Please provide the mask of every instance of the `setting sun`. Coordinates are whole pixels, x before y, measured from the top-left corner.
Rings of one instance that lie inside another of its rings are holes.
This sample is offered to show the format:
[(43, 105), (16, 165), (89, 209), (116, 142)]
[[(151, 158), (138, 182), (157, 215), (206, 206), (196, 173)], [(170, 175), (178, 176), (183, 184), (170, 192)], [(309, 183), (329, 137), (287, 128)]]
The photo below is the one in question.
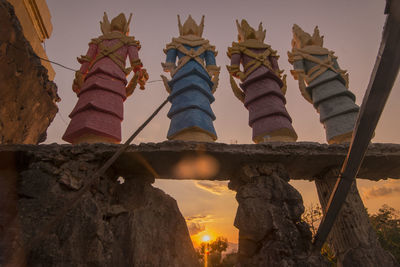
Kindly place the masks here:
[(201, 243), (209, 243), (216, 239), (217, 236), (220, 236), (213, 231), (209, 229), (207, 229), (194, 235), (191, 235), (191, 237), (193, 244), (195, 247), (199, 247)]
[(205, 235), (202, 237), (202, 241), (205, 242), (209, 242), (210, 240), (210, 236), (209, 235)]

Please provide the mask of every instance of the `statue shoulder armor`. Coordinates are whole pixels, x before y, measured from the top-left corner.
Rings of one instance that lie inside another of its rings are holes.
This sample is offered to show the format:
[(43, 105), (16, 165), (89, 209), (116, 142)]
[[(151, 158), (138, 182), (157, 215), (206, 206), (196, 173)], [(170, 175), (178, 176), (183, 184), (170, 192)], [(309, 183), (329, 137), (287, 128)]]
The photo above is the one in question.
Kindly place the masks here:
[(99, 38), (95, 38), (91, 39), (90, 44), (89, 42), (89, 46), (91, 44), (96, 44), (97, 45), (102, 42), (102, 40), (99, 36)]
[(214, 53), (214, 56), (217, 56), (218, 52), (217, 50), (216, 52), (216, 47), (214, 45), (210, 45), (208, 41), (207, 43), (203, 45), (206, 51), (210, 51)]
[(277, 53), (277, 50), (272, 49), (270, 46), (266, 49), (270, 49), (269, 50), (271, 54), (269, 55), (275, 57), (279, 58), (280, 57)]
[(178, 42), (177, 44), (177, 42), (173, 40), (173, 41), (167, 44), (165, 49), (163, 50), (166, 55), (168, 51), (168, 50), (173, 49), (177, 49)]
[(139, 40), (135, 40), (135, 37), (133, 36), (124, 36), (123, 40), (122, 40), (126, 45), (131, 46), (136, 46), (139, 51), (141, 47), (140, 42)]
[(244, 47), (242, 47), (236, 42), (232, 42), (232, 46), (230, 47), (228, 47), (228, 51), (227, 54), (230, 59), (233, 54), (240, 54), (242, 51)]

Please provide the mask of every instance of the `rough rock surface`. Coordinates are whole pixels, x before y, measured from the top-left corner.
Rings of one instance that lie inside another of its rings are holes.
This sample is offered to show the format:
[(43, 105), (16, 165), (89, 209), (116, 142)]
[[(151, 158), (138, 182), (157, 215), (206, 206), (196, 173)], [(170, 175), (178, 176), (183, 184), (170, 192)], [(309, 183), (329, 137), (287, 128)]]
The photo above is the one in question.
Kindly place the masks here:
[(47, 69), (41, 65), (40, 61), (35, 55), (31, 46), (24, 36), (19, 21), (15, 15), (13, 7), (6, 0), (0, 0), (0, 107), (0, 144), (22, 143), (29, 144), (36, 144), (46, 139), (46, 131), (51, 122), (54, 118), (58, 110), (56, 104), (60, 99), (57, 94), (57, 87), (54, 82), (48, 81)]
[[(27, 257), (27, 266), (183, 266), (197, 266), (198, 262), (187, 228), (185, 221), (178, 208), (175, 200), (160, 190), (151, 186), (152, 181), (135, 176), (125, 176), (124, 184), (119, 184), (114, 173), (110, 171), (84, 195), (78, 205), (66, 215), (49, 234), (30, 251), (26, 251)], [(67, 151), (58, 150), (55, 154), (50, 154), (45, 151), (36, 151), (27, 163), (28, 168), (21, 172), (17, 185), (19, 213), (25, 245), (29, 243), (38, 234), (38, 230), (78, 193), (87, 180), (105, 159), (102, 154), (90, 153), (81, 149), (71, 149)]]
[(20, 245), (22, 242), (22, 235), (20, 229), (20, 224), (18, 216), (16, 186), (18, 174), (16, 171), (15, 160), (12, 155), (5, 155), (3, 153), (0, 162), (0, 266), (8, 267), (10, 266), (15, 267), (24, 266), (25, 262), (24, 248)]
[(236, 265), (241, 267), (260, 266), (329, 266), (320, 255), (313, 255), (311, 248), (311, 233), (307, 224), (301, 221), (301, 216), (304, 211), (302, 198), (298, 191), (288, 184), (289, 179), (288, 174), (280, 164), (259, 165), (254, 164), (245, 166), (242, 177), (231, 181), (229, 187), (237, 192), (236, 198), (239, 204), (235, 220), (235, 225), (239, 230), (239, 263)]
[[(343, 267), (361, 266), (365, 267), (384, 266), (387, 267), (400, 266), (391, 254), (383, 249), (379, 243), (378, 238), (371, 224), (366, 210), (357, 189), (356, 182), (354, 182), (345, 202), (334, 224), (328, 239), (331, 240), (337, 259), (337, 267)], [(329, 201), (330, 195), (334, 188), (340, 170), (335, 168), (328, 171), (327, 173), (315, 180), (321, 205), (325, 211)]]
[[(300, 194), (287, 183), (289, 177), (319, 179), (330, 169), (341, 164), (348, 148), (342, 145), (324, 145), (313, 143), (246, 145), (234, 145), (187, 142), (166, 142), (157, 144), (152, 143), (129, 146), (101, 181), (85, 194), (78, 206), (61, 221), (56, 229), (31, 251), (27, 252), (29, 266), (38, 266), (42, 262), (56, 266), (131, 266), (184, 266), (195, 266), (197, 262), (184, 220), (177, 209), (176, 202), (149, 184), (156, 177), (170, 177), (181, 163), (193, 161), (191, 167), (199, 165), (196, 159), (207, 156), (215, 160), (220, 168), (209, 178), (222, 179), (231, 178), (230, 187), (236, 191), (239, 207), (235, 224), (240, 229), (240, 242), (241, 266), (324, 266), (325, 262), (317, 255), (311, 255), (311, 234), (306, 224), (299, 220), (304, 209)], [(25, 244), (37, 235), (38, 228), (46, 222), (78, 192), (93, 172), (122, 146), (102, 144), (52, 145), (0, 145), (0, 157), (15, 157), (16, 168), (20, 175), (17, 187), (20, 219)], [(378, 180), (387, 177), (400, 178), (400, 145), (390, 144), (371, 144), (360, 172), (365, 177)], [(121, 185), (116, 184), (115, 180), (121, 174), (127, 181)], [(0, 189), (7, 179), (0, 179)], [(16, 210), (12, 205), (3, 209)], [(12, 223), (11, 216), (4, 221)], [(148, 258), (151, 250), (154, 257)], [(14, 239), (18, 241), (18, 230)], [(198, 179), (194, 176), (188, 179)]]

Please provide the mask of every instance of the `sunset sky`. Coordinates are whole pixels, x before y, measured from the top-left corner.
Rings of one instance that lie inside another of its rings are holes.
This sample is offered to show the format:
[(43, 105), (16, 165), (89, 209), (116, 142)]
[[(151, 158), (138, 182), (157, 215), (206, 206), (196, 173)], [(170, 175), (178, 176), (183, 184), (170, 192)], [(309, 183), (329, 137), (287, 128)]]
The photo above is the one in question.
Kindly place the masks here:
[[(348, 70), (350, 77), (350, 89), (357, 97), (356, 103), (361, 104), (376, 57), (381, 38), (385, 17), (383, 13), (386, 1), (368, 0), (342, 0), (338, 1), (316, 0), (266, 0), (229, 1), (153, 0), (143, 1), (121, 0), (110, 1), (104, 0), (67, 1), (47, 0), (52, 17), (53, 29), (52, 36), (44, 44), (49, 59), (78, 70), (80, 66), (75, 58), (86, 53), (90, 39), (101, 35), (99, 23), (105, 10), (111, 19), (122, 11), (127, 15), (133, 13), (130, 34), (136, 37), (141, 43), (140, 57), (150, 75), (150, 80), (159, 80), (162, 73), (161, 62), (166, 62), (163, 50), (172, 37), (178, 37), (177, 13), (184, 21), (190, 13), (198, 23), (202, 15), (206, 15), (203, 37), (207, 38), (218, 49), (217, 65), (221, 66), (220, 83), (215, 95), (216, 101), (211, 105), (217, 118), (214, 124), (218, 135), (218, 142), (227, 143), (252, 143), (247, 111), (241, 102), (236, 99), (231, 90), (225, 65), (230, 64), (226, 54), (227, 47), (238, 37), (234, 19), (246, 19), (255, 28), (261, 21), (267, 30), (266, 41), (280, 56), (279, 64), (288, 76), (287, 109), (293, 120), (293, 125), (299, 137), (298, 141), (326, 142), (324, 129), (314, 108), (300, 94), (297, 83), (288, 72), (292, 67), (287, 60), (287, 51), (291, 50), (292, 27), (295, 22), (306, 31), (311, 33), (315, 25), (319, 26), (321, 34), (325, 36), (324, 45), (329, 49), (334, 50), (341, 68)], [(200, 232), (200, 236), (207, 232), (213, 237), (222, 235), (228, 238), (230, 242), (237, 242), (237, 230), (232, 226), (237, 206), (234, 192), (227, 189), (226, 182), (192, 181), (187, 180), (177, 181), (157, 180), (155, 186), (160, 188), (175, 198), (193, 233)], [(161, 82), (155, 82), (147, 85), (146, 91), (137, 90), (125, 103), (124, 120), (121, 128), (124, 142), (168, 95)], [(69, 115), (78, 100), (71, 88), (74, 72), (53, 65), (56, 72), (55, 82), (58, 86), (58, 93), (62, 100), (59, 104), (59, 112), (48, 130), (48, 138), (46, 143), (65, 143), (61, 139), (69, 121)], [(384, 203), (400, 210), (400, 182), (395, 180), (375, 182), (358, 180), (358, 184), (361, 195), (369, 211), (374, 213)], [(398, 78), (379, 124), (373, 142), (400, 143), (398, 116), (400, 112), (400, 106), (397, 102), (400, 97), (400, 84)], [(166, 115), (170, 107), (169, 103), (136, 139), (133, 143), (165, 141), (170, 121)], [(306, 181), (294, 181), (290, 183), (301, 192), (306, 206), (318, 202), (314, 184)]]

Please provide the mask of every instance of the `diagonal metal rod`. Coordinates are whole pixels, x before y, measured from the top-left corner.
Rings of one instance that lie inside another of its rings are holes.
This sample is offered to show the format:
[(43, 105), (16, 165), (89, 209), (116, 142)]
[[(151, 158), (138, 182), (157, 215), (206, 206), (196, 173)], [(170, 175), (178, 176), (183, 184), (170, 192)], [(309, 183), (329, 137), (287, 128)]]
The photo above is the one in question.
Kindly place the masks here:
[(388, 0), (385, 12), (388, 15), (386, 19), (382, 40), (376, 61), (366, 93), (363, 100), (348, 153), (333, 191), (330, 197), (325, 214), (321, 222), (314, 240), (314, 251), (320, 251), (329, 233), (354, 181), (362, 162), (369, 144), (373, 136), (376, 127), (399, 71), (400, 63), (400, 0)]
[(103, 176), (108, 169), (128, 147), (133, 140), (147, 125), (159, 112), (168, 102), (168, 97), (137, 130), (133, 133), (127, 141), (123, 144), (111, 158), (107, 160), (103, 166), (94, 173), (92, 177), (90, 177), (82, 189), (76, 194), (74, 198), (70, 201), (58, 212), (54, 218), (47, 223), (39, 230), (34, 238), (28, 243), (27, 247), (27, 251), (31, 251), (31, 249), (35, 247), (40, 240), (50, 233), (63, 217), (72, 209), (73, 209), (85, 193), (90, 189), (93, 184), (98, 181), (101, 176)]

